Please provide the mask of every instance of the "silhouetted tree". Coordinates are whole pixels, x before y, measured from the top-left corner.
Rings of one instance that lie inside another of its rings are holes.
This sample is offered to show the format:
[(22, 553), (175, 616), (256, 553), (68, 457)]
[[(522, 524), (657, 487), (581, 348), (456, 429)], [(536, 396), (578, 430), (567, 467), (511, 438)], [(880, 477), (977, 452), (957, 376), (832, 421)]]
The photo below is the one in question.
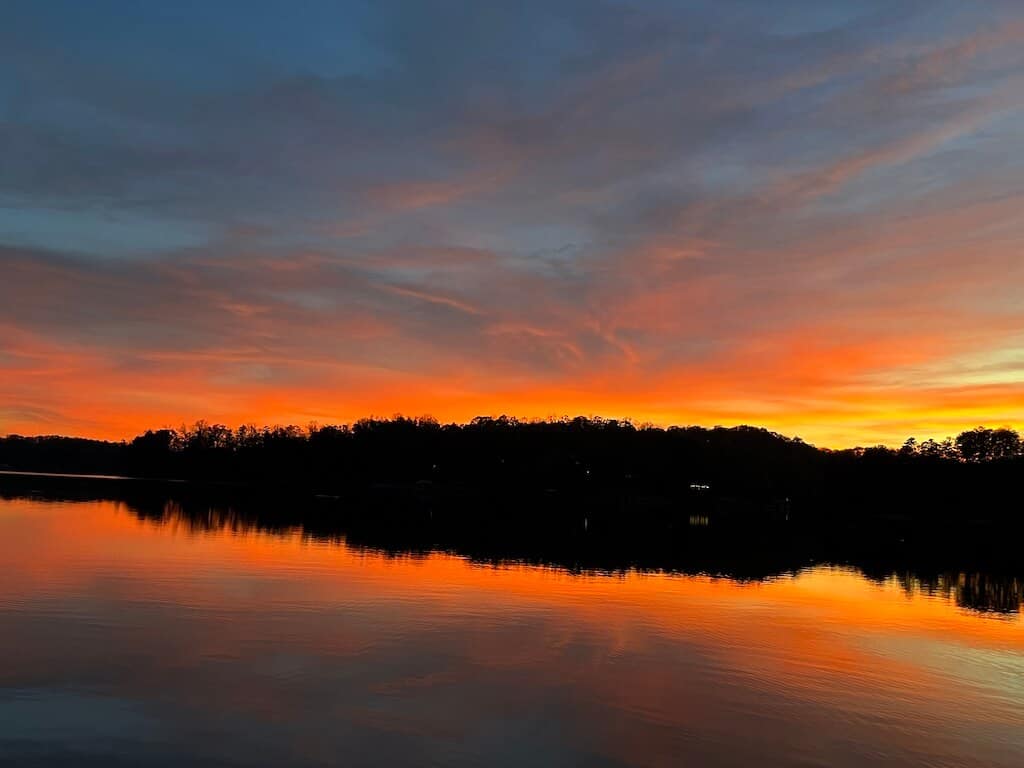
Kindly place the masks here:
[(997, 429), (988, 429), (981, 426), (973, 430), (963, 432), (956, 439), (956, 447), (961, 457), (966, 461), (981, 462), (1007, 459), (1021, 455), (1021, 442), (1019, 434), (1015, 431), (1007, 428)]
[(938, 442), (933, 439), (926, 440), (919, 444), (917, 451), (917, 455), (933, 459), (953, 460), (957, 455), (952, 438), (945, 438), (942, 442)]
[(770, 516), (863, 514), (889, 506), (909, 516), (963, 513), (1004, 517), (1015, 514), (1009, 500), (1020, 498), (1024, 465), (1019, 434), (1009, 429), (975, 429), (944, 441), (908, 439), (898, 451), (884, 445), (829, 452), (760, 428), (636, 427), (631, 422), (585, 417), (528, 422), (504, 415), (477, 417), (467, 424), (441, 424), (429, 417), (366, 418), (351, 425), (297, 427), (243, 425), (236, 429), (203, 421), (174, 430), (147, 431), (126, 444), (45, 436), (0, 438), (0, 466), (32, 471), (118, 474), (264, 486), (285, 485), (318, 493), (340, 494), (370, 488), (453, 494), (462, 491), (505, 496), (557, 493), (617, 504), (632, 511), (659, 509), (667, 517), (691, 510), (727, 515)]

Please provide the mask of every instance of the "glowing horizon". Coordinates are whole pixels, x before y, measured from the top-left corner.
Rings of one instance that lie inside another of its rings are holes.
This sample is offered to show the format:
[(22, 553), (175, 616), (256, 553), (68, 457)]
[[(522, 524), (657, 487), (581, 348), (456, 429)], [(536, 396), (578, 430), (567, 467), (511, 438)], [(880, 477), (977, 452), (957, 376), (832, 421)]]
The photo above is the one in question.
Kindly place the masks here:
[(328, 424), (399, 413), (461, 423), (481, 414), (536, 418), (594, 415), (662, 425), (756, 425), (830, 448), (943, 438), (977, 426), (1024, 426), (1024, 10), (1017, 5), (834, 0), (778, 3), (542, 2), (448, 5), (308, 2), (300, 15), (271, 4), (228, 2), (166, 11), (111, 0), (94, 7), (14, 2), (0, 36), (11, 63), (0, 81), (0, 323), (0, 434), (59, 434), (115, 439), (202, 419), (226, 424)]

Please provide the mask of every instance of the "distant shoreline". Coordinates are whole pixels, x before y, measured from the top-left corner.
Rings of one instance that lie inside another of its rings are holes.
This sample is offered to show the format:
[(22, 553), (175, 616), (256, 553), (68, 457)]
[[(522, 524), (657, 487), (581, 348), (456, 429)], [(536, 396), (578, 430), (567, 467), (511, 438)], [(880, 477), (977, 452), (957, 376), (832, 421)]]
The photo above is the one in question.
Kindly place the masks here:
[(435, 503), (452, 507), (518, 505), (517, 515), (531, 517), (535, 507), (550, 519), (572, 516), (571, 508), (585, 503), (596, 510), (594, 518), (656, 528), (678, 517), (832, 527), (870, 521), (912, 521), (932, 525), (941, 520), (951, 526), (1000, 524), (1014, 531), (1024, 526), (1018, 500), (1024, 497), (1024, 446), (1014, 430), (978, 428), (941, 443), (908, 441), (901, 449), (873, 448), (829, 452), (760, 428), (639, 428), (628, 422), (580, 418), (526, 423), (504, 417), (477, 419), (467, 425), (443, 425), (428, 419), (363, 420), (351, 426), (238, 428), (200, 422), (186, 429), (150, 431), (125, 444), (56, 437), (0, 437), (0, 466), (5, 483), (118, 483), (134, 486), (177, 486), (186, 492), (246, 496), (322, 497), (377, 503)]

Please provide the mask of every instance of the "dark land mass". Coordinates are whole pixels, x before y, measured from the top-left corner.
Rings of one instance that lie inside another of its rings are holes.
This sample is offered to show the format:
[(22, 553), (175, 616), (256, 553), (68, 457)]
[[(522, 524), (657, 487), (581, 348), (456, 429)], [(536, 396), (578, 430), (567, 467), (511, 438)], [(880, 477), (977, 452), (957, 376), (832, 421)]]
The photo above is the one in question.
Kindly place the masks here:
[(648, 430), (615, 423), (579, 421), (550, 424), (478, 423), (452, 430), (425, 421), (376, 422), (346, 431), (265, 433), (259, 443), (215, 445), (147, 436), (124, 444), (45, 438), (15, 438), (0, 442), (0, 463), (24, 462), (10, 469), (147, 476), (149, 480), (0, 474), (0, 496), (74, 500), (116, 499), (141, 520), (195, 529), (288, 533), (404, 557), (447, 551), (483, 564), (519, 563), (609, 574), (634, 570), (766, 579), (817, 564), (851, 565), (873, 579), (898, 578), (906, 589), (945, 592), (967, 609), (1018, 614), (1024, 594), (1022, 487), (1023, 458), (1018, 454), (968, 458), (951, 440), (944, 455), (879, 448), (830, 452), (754, 428)]
[(255, 529), (272, 533), (300, 530), (305, 536), (398, 554), (450, 551), (483, 563), (520, 562), (582, 571), (615, 572), (637, 569), (761, 579), (820, 563), (853, 565), (875, 579), (896, 574), (936, 588), (947, 583), (970, 608), (1018, 611), (1024, 572), (1024, 452), (1016, 432), (978, 428), (943, 442), (909, 440), (900, 450), (878, 447), (828, 451), (757, 428), (638, 428), (626, 422), (581, 418), (551, 422), (478, 419), (467, 425), (440, 425), (429, 419), (364, 420), (350, 427), (238, 429), (200, 423), (188, 428), (150, 432), (123, 443), (58, 437), (0, 438), (0, 471), (123, 476), (148, 479), (107, 479), (0, 474), (0, 495), (122, 500), (140, 519), (180, 522), (197, 529)]
[(363, 420), (351, 426), (243, 428), (234, 430), (201, 422), (179, 430), (149, 431), (128, 442), (110, 442), (60, 437), (0, 437), (0, 470), (117, 475), (286, 490), (314, 494), (343, 495), (366, 489), (502, 498), (553, 493), (599, 499), (622, 517), (680, 513), (759, 518), (808, 518), (884, 516), (920, 520), (1020, 521), (1024, 496), (1024, 449), (1016, 431), (978, 428), (942, 442), (910, 440), (899, 450), (879, 446), (831, 452), (759, 428), (638, 428), (628, 422), (581, 418), (544, 422), (523, 422), (507, 418), (479, 418), (465, 425), (399, 417), (386, 420)]

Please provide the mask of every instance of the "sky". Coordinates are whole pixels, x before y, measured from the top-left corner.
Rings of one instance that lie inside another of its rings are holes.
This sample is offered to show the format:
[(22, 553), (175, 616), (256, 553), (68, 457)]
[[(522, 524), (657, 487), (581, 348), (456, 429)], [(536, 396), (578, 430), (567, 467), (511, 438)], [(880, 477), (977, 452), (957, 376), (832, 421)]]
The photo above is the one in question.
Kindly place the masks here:
[(947, 436), (977, 425), (1024, 427), (1024, 6), (1017, 0), (798, 0), (430, 2), (140, 2), (5, 0), (0, 43), (0, 433), (67, 434), (118, 439), (199, 419), (236, 424), (339, 423), (398, 413), (456, 421), (502, 413), (528, 418), (584, 414), (662, 424), (759, 425), (830, 448)]

